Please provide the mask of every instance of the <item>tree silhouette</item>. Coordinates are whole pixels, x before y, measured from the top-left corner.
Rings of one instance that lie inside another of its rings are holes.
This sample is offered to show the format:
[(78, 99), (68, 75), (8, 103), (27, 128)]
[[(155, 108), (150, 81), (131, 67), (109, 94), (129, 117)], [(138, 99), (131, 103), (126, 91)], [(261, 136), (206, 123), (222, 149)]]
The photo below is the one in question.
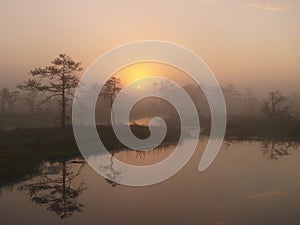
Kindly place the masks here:
[(231, 83), (229, 83), (226, 87), (222, 88), (225, 96), (226, 97), (228, 98), (228, 112), (232, 113), (232, 105), (233, 107), (232, 101), (233, 97), (235, 97), (240, 96), (240, 95), (233, 84)]
[(77, 87), (79, 80), (75, 75), (75, 73), (82, 70), (80, 62), (75, 62), (71, 57), (64, 54), (61, 54), (52, 61), (50, 66), (36, 68), (30, 71), (30, 73), (35, 79), (34, 81), (30, 79), (17, 86), (21, 89), (26, 90), (44, 92), (49, 95), (42, 101), (38, 104), (40, 105), (44, 103), (53, 98), (59, 98), (58, 104), (60, 108), (61, 127), (65, 127), (66, 123), (66, 108), (71, 99), (73, 95), (73, 89)]
[(1, 112), (5, 112), (5, 110), (7, 103), (8, 98), (9, 100), (10, 93), (8, 89), (7, 88), (3, 88), (0, 92), (0, 98)]
[(111, 112), (112, 119), (114, 123), (115, 125), (114, 117), (114, 113), (112, 107), (114, 99), (117, 93), (122, 89), (121, 87), (121, 83), (119, 78), (114, 77), (110, 77), (106, 82), (103, 89), (102, 90), (100, 94), (106, 101), (108, 101), (111, 111)]
[[(18, 188), (19, 190), (23, 191), (27, 191), (31, 201), (41, 206), (45, 206), (48, 210), (56, 213), (61, 218), (67, 218), (71, 216), (74, 212), (82, 212), (83, 204), (77, 202), (77, 199), (82, 192), (88, 187), (83, 183), (79, 183), (76, 188), (73, 184), (74, 178), (78, 176), (84, 163), (75, 161), (73, 162), (68, 162), (64, 161), (64, 162), (50, 164), (45, 172), (45, 169), (42, 175), (38, 177), (38, 181), (34, 182), (28, 182)], [(80, 163), (80, 168), (76, 171), (69, 165)]]
[(7, 106), (10, 111), (12, 110), (18, 98), (19, 92), (17, 91), (11, 91), (7, 88), (4, 87), (0, 92), (0, 102), (1, 112), (5, 112)]
[(262, 106), (262, 112), (270, 119), (291, 119), (290, 108), (290, 107), (287, 102), (287, 98), (284, 96), (277, 90), (277, 91), (269, 93), (269, 97), (265, 100), (263, 101)]
[(251, 117), (253, 116), (255, 109), (256, 104), (257, 106), (258, 101), (254, 96), (253, 92), (251, 88), (247, 88), (244, 97), (245, 100), (247, 105), (248, 116)]
[(27, 102), (29, 109), (30, 112), (33, 113), (35, 112), (35, 108), (39, 105), (36, 103), (36, 100), (38, 96), (38, 87), (41, 85), (39, 81), (32, 79), (30, 79), (25, 82), (17, 85), (17, 89), (18, 87), (19, 89), (27, 92), (25, 99), (26, 103)]

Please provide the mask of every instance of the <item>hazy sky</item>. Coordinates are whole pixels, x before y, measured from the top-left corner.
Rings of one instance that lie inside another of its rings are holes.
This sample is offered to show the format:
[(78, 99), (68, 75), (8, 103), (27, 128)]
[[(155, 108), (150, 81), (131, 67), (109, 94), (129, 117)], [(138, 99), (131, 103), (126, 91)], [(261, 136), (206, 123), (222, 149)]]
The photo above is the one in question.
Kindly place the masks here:
[(219, 80), (226, 83), (231, 82), (241, 87), (251, 87), (261, 90), (279, 89), (285, 92), (297, 92), (300, 81), (300, 0), (294, 0), (166, 0), (115, 0), (105, 1), (99, 0), (63, 1), (53, 0), (49, 1), (33, 0), (22, 1), (8, 0), (0, 0), (1, 47), (0, 56), (0, 88), (5, 85), (12, 87), (18, 82), (29, 78), (28, 71), (35, 66), (45, 65), (59, 53), (63, 52), (69, 54), (75, 59), (83, 62), (84, 70), (95, 59), (112, 48), (127, 42), (148, 39), (159, 39), (178, 43), (191, 49), (204, 59), (216, 74)]

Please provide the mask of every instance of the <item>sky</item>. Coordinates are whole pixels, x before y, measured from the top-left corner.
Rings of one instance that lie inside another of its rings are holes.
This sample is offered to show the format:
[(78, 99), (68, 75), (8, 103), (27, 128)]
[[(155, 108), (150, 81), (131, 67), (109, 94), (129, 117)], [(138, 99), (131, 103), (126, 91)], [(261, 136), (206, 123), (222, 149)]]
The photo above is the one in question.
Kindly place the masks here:
[(26, 1), (6, 0), (0, 0), (0, 25), (1, 29), (0, 48), (0, 88), (7, 86), (13, 88), (18, 83), (29, 78), (28, 71), (34, 67), (46, 65), (60, 53), (66, 53), (76, 60), (81, 61), (85, 70), (97, 58), (114, 47), (128, 42), (153, 39), (174, 42), (190, 49), (198, 54), (212, 69), (221, 83), (233, 83), (242, 88), (250, 87), (260, 93), (278, 89), (285, 93), (299, 92), (300, 70), (300, 1), (296, 0), (153, 0), (112, 0), (108, 1), (100, 0), (72, 0), (60, 1), (56, 0), (46, 1), (30, 0)]

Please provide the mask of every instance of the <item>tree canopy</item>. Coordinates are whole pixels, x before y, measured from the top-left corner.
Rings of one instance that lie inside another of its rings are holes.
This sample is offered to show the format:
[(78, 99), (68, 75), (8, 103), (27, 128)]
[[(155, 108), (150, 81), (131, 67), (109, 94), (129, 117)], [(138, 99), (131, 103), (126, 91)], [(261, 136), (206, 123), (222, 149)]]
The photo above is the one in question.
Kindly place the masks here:
[(46, 97), (38, 104), (40, 105), (44, 103), (53, 98), (57, 98), (59, 99), (58, 103), (60, 110), (61, 125), (63, 128), (66, 124), (66, 108), (73, 96), (73, 89), (77, 87), (79, 80), (75, 73), (82, 70), (80, 62), (76, 62), (69, 56), (65, 54), (59, 54), (59, 56), (54, 59), (49, 66), (35, 68), (30, 71), (30, 73), (35, 79), (30, 79), (22, 83), (17, 86), (19, 89), (31, 92), (36, 91), (47, 93)]

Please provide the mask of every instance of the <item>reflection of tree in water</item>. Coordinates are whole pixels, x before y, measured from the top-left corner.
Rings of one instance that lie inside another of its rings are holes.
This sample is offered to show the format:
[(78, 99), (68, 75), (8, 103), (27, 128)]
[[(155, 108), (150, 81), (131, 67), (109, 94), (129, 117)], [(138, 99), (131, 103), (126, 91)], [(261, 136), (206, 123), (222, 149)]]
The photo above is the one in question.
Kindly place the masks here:
[[(56, 213), (61, 218), (66, 218), (71, 216), (75, 212), (81, 212), (83, 207), (81, 203), (77, 202), (77, 199), (82, 192), (88, 187), (82, 182), (78, 184), (73, 184), (75, 183), (75, 179), (79, 174), (84, 164), (80, 161), (73, 161), (69, 162), (63, 161), (65, 162), (53, 163), (47, 163), (41, 170), (42, 175), (26, 183), (18, 188), (19, 190), (23, 191), (27, 191), (31, 201), (41, 206), (45, 206), (48, 210)], [(75, 168), (74, 164), (79, 164), (79, 168)]]
[(145, 160), (147, 156), (147, 153), (144, 151), (136, 151), (136, 158), (141, 160)]
[(277, 160), (281, 157), (285, 156), (290, 155), (292, 150), (296, 150), (298, 148), (299, 144), (294, 142), (285, 142), (275, 141), (271, 140), (273, 141), (267, 141), (263, 142), (262, 146), (262, 150), (263, 154), (268, 155), (270, 159), (274, 159)]
[(106, 182), (112, 186), (112, 187), (116, 187), (118, 184), (118, 183), (114, 181), (118, 181), (120, 178), (120, 176), (121, 172), (116, 170), (114, 167), (114, 160), (113, 162), (115, 152), (113, 152), (109, 154), (110, 156), (110, 164), (106, 166), (101, 166), (101, 168), (99, 169), (103, 170), (108, 178), (105, 178)]
[[(100, 170), (102, 170), (105, 174), (107, 178), (105, 178), (106, 182), (112, 186), (113, 187), (115, 187), (120, 184), (117, 182), (120, 181), (121, 177), (122, 171), (118, 170), (114, 167), (114, 155), (118, 152), (110, 152), (109, 156), (110, 160), (109, 164), (105, 166), (100, 166)], [(134, 154), (135, 158), (141, 160), (146, 160), (149, 154), (153, 154), (157, 153), (158, 154), (161, 152), (168, 152), (170, 149), (170, 147), (174, 147), (175, 150), (175, 145), (171, 144), (166, 144), (168, 145), (163, 145), (154, 149), (150, 149), (146, 151), (129, 150), (127, 149), (122, 151), (127, 151), (129, 155)]]
[[(263, 154), (267, 156), (271, 159), (279, 160), (281, 157), (290, 155), (292, 152), (293, 151), (297, 150), (300, 144), (300, 143), (292, 141), (285, 141), (269, 140), (265, 140), (267, 141), (262, 141), (261, 144), (262, 145), (260, 150)], [(224, 140), (223, 144), (222, 149), (225, 150), (229, 149), (231, 145), (235, 143), (235, 141), (229, 140)]]

